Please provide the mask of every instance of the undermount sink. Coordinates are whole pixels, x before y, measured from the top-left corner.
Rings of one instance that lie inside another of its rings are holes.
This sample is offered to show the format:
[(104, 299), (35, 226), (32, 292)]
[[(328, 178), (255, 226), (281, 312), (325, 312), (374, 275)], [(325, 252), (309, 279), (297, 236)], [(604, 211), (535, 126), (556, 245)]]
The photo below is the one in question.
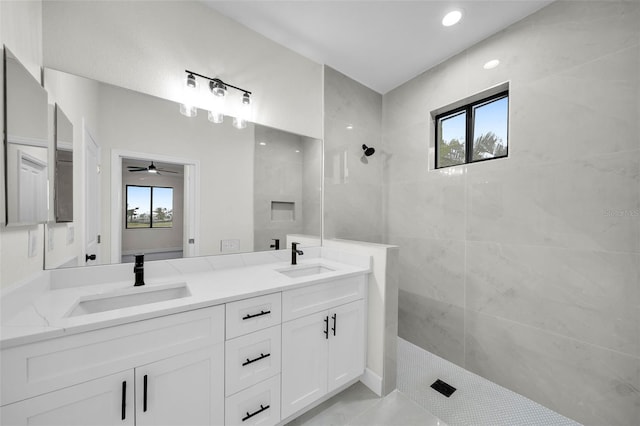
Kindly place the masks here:
[(280, 273), (292, 278), (302, 277), (320, 274), (334, 271), (334, 269), (329, 268), (323, 265), (315, 264), (317, 265), (303, 265), (295, 266), (290, 268), (277, 270)]
[(165, 301), (178, 299), (190, 296), (191, 294), (186, 283), (179, 283), (177, 284), (165, 285), (160, 288), (144, 288), (140, 289), (136, 288), (123, 292), (82, 297), (70, 312), (66, 316), (71, 317), (113, 310)]

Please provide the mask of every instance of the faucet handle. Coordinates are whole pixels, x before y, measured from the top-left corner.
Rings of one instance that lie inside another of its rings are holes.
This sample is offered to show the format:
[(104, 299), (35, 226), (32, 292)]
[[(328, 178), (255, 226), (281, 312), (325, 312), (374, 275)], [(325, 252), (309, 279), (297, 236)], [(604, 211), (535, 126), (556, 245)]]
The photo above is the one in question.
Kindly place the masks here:
[(135, 256), (135, 262), (136, 266), (140, 266), (144, 264), (144, 254), (138, 254), (136, 255)]

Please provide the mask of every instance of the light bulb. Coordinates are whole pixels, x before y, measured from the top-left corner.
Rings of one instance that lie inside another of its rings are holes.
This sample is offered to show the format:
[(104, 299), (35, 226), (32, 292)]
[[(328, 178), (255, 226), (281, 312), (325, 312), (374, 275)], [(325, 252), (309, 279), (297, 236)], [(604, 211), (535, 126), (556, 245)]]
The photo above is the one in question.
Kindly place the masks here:
[(218, 124), (222, 123), (224, 119), (224, 115), (226, 96), (226, 86), (219, 80), (210, 81), (209, 86), (211, 93), (215, 96), (210, 96), (209, 102), (211, 106), (210, 110), (208, 114), (208, 120), (214, 123)]
[(193, 74), (189, 74), (186, 80), (183, 95), (184, 102), (180, 104), (180, 113), (188, 117), (193, 117), (197, 116), (197, 108), (195, 105), (195, 101), (197, 96), (198, 90), (198, 84)]
[(251, 114), (251, 101), (249, 93), (245, 92), (243, 95), (241, 108), (237, 116), (234, 117), (233, 124), (237, 129), (243, 129), (247, 127), (247, 121), (249, 121)]

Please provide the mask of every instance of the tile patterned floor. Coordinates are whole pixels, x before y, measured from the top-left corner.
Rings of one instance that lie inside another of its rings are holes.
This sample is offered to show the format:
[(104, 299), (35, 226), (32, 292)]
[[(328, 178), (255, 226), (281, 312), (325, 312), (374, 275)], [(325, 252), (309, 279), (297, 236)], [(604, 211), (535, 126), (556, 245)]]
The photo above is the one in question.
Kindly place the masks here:
[[(380, 399), (361, 383), (357, 383), (341, 393), (289, 423), (289, 426), (466, 426), (472, 425), (485, 426), (578, 426), (579, 424), (548, 409), (518, 394), (501, 387), (428, 352), (400, 338), (398, 348), (398, 390)], [(438, 377), (458, 389), (449, 399), (429, 387)]]

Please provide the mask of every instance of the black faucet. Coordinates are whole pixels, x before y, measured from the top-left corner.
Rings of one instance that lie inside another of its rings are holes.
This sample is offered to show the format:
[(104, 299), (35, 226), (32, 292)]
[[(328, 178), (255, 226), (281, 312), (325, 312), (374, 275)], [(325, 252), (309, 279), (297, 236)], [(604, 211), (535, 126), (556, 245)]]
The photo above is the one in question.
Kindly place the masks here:
[(297, 265), (297, 255), (302, 255), (304, 254), (303, 251), (297, 249), (297, 245), (301, 243), (293, 242), (292, 243), (291, 264), (293, 265)]
[(135, 281), (134, 286), (140, 286), (145, 285), (144, 280), (144, 254), (135, 255), (135, 265), (133, 270), (135, 275)]
[(279, 250), (280, 248), (280, 240), (278, 239), (272, 239), (274, 242), (274, 244), (272, 244), (271, 243), (270, 248), (274, 248), (275, 250)]

